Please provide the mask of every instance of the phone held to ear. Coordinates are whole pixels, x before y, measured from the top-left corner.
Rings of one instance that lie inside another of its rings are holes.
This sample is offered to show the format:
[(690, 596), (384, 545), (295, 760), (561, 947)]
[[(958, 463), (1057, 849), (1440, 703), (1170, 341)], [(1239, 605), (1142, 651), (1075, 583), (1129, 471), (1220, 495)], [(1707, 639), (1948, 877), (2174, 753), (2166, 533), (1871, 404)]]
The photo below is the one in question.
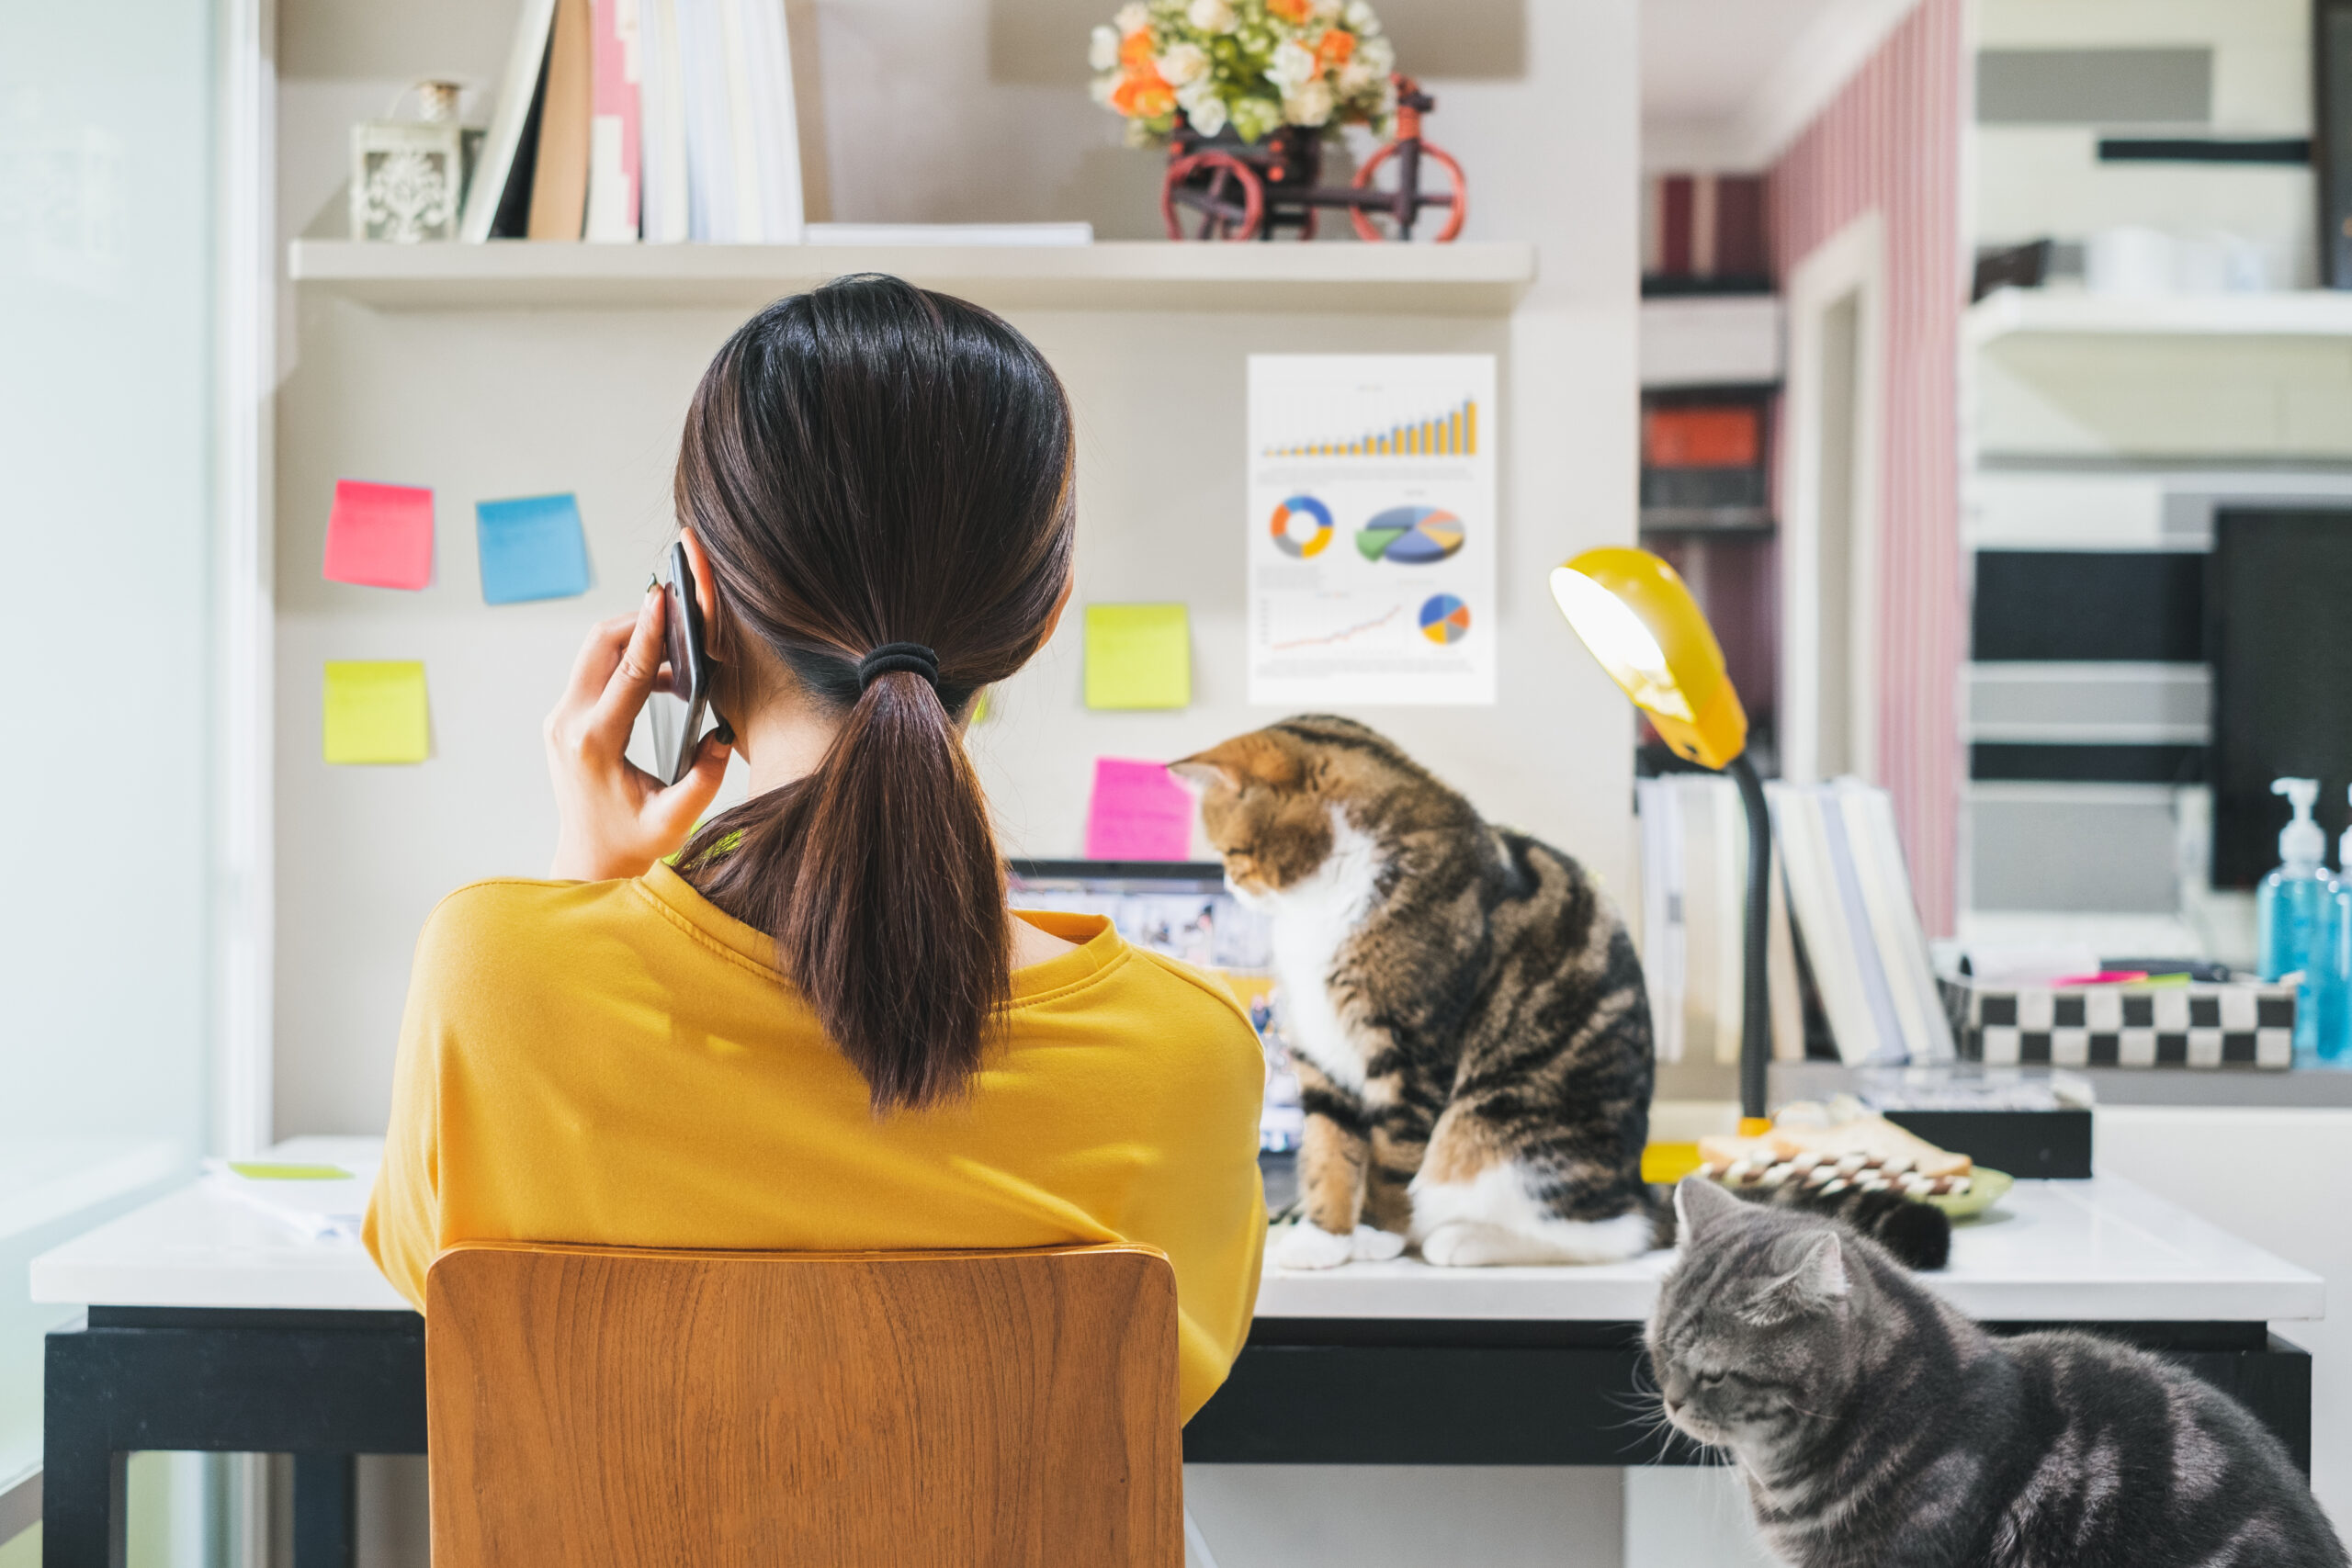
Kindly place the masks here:
[(668, 547), (664, 623), (667, 662), (671, 671), (671, 691), (684, 705), (684, 718), (676, 733), (674, 753), (664, 757), (657, 745), (656, 759), (667, 783), (676, 784), (691, 770), (702, 731), (711, 682), (705, 624), (686, 550), (683, 542), (674, 542)]

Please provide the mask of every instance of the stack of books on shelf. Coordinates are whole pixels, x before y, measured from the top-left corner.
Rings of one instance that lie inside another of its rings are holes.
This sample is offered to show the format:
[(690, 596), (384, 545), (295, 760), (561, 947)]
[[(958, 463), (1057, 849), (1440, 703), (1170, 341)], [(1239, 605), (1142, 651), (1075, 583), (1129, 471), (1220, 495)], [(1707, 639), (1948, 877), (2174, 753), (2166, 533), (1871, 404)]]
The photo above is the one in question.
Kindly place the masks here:
[(524, 0), (508, 66), (464, 205), (460, 238), (793, 243), (804, 238), (799, 147), (784, 0)]
[(1816, 1010), (1837, 1057), (1851, 1065), (1951, 1062), (1957, 1054), (1951, 1024), (1940, 995), (1886, 792), (1849, 778), (1818, 784), (1771, 784), (1767, 787), (1778, 852), (1809, 990), (1809, 1011)]
[[(1953, 1032), (1935, 976), (1886, 793), (1849, 778), (1821, 784), (1767, 784), (1774, 836), (1766, 947), (1773, 1058), (1831, 1057), (1850, 1064), (1946, 1064), (1956, 1058)], [(1659, 1061), (1733, 1065), (1738, 1061), (1742, 1016), (1748, 835), (1735, 784), (1718, 774), (1677, 774), (1636, 781), (1641, 853), (1641, 897), (1637, 925)]]
[[(1641, 899), (1636, 925), (1649, 996), (1657, 1053), (1660, 1062), (1736, 1066), (1739, 1059), (1743, 1021), (1748, 851), (1746, 818), (1734, 783), (1719, 774), (1676, 773), (1635, 782), (1641, 851)], [(1775, 1057), (1796, 1058), (1804, 1055), (1803, 1021), (1786, 899), (1781, 891), (1776, 855), (1769, 908), (1767, 972)]]

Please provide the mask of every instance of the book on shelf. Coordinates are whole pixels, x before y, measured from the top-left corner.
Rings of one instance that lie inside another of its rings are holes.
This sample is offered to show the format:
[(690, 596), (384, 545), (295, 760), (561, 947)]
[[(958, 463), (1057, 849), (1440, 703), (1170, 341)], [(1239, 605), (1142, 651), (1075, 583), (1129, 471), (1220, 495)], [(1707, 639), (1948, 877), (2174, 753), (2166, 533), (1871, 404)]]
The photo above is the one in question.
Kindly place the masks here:
[(523, 0), (508, 60), (492, 118), (463, 206), (459, 238), (477, 243), (491, 239), (502, 215), (510, 209), (509, 190), (527, 187), (528, 179), (515, 180), (515, 170), (530, 170), (536, 156), (534, 117), (557, 0)]
[(640, 204), (642, 239), (650, 243), (683, 243), (689, 238), (689, 194), (684, 65), (676, 0), (639, 0), (640, 86), (642, 96), (640, 108), (642, 186)]
[(465, 207), (463, 239), (514, 238), (797, 244), (804, 236), (799, 140), (785, 0), (525, 0), (492, 128)]
[(1887, 793), (1849, 778), (1815, 784), (1771, 784), (1766, 786), (1796, 936), (1838, 1055), (1851, 1065), (1949, 1062), (1956, 1054), (1949, 1021), (1942, 1007)]
[(593, 108), (594, 46), (590, 0), (558, 0), (549, 40), (538, 115), (538, 130), (526, 233), (532, 240), (577, 240), (582, 236), (586, 206)]
[[(1638, 931), (1657, 1056), (1661, 1062), (1704, 1062), (1735, 1066), (1739, 1060), (1744, 1022), (1748, 847), (1746, 817), (1734, 783), (1719, 774), (1677, 773), (1636, 781), (1641, 860)], [(1787, 906), (1776, 854), (1768, 901), (1767, 973), (1772, 1055), (1793, 1060), (1803, 1055), (1802, 1016)]]
[(626, 242), (640, 237), (640, 175), (643, 53), (639, 37), (645, 12), (641, 0), (592, 0), (594, 72), (584, 238), (600, 242)]

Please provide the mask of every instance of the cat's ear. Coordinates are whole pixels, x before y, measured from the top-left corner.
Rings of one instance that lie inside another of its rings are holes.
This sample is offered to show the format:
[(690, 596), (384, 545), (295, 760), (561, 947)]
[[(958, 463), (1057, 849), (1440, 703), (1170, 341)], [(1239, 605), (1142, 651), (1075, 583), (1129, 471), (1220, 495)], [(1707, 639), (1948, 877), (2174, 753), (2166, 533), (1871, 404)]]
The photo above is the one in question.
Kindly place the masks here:
[[(1815, 1311), (1850, 1293), (1850, 1281), (1838, 1232), (1825, 1228), (1782, 1243), (1794, 1255), (1792, 1267), (1770, 1286), (1765, 1295), (1783, 1310)], [(1792, 1261), (1784, 1253), (1780, 1261)]]
[(1238, 787), (1239, 780), (1235, 772), (1225, 764), (1211, 760), (1209, 753), (1201, 753), (1168, 763), (1168, 771), (1178, 777), (1206, 789), (1216, 788), (1235, 789)]
[(1294, 788), (1303, 776), (1299, 758), (1288, 748), (1262, 730), (1235, 737), (1207, 750), (1169, 764), (1171, 773), (1209, 787), (1220, 786), (1238, 790), (1252, 783), (1278, 788)]
[(1743, 1201), (1706, 1177), (1691, 1174), (1678, 1183), (1673, 1195), (1679, 1235), (1686, 1240), (1704, 1235), (1713, 1224), (1738, 1214)]

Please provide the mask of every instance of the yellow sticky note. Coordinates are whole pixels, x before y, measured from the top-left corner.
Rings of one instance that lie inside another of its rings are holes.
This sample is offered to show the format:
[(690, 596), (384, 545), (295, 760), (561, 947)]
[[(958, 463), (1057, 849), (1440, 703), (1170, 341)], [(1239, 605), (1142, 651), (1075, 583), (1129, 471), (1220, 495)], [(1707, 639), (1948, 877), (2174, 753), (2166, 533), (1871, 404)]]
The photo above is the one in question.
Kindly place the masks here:
[(426, 760), (429, 749), (429, 721), (424, 667), (421, 661), (327, 661), (324, 667), (323, 754), (325, 762), (339, 764), (417, 763)]
[(232, 1161), (228, 1164), (232, 1171), (249, 1179), (281, 1180), (329, 1180), (352, 1179), (355, 1172), (334, 1165)]
[(1189, 626), (1185, 604), (1090, 604), (1085, 616), (1085, 700), (1087, 707), (1098, 709), (1166, 709), (1188, 707), (1191, 699)]

